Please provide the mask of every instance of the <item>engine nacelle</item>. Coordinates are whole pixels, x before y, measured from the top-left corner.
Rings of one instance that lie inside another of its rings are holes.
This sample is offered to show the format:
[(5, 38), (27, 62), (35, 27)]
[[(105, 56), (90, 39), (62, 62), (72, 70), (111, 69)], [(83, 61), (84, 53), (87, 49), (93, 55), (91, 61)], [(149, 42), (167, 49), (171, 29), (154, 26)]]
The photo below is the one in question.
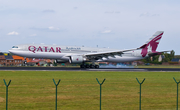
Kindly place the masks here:
[(55, 62), (56, 63), (64, 63), (68, 62), (68, 61), (56, 59)]
[(84, 61), (82, 56), (81, 56), (73, 55), (75, 56), (71, 56), (69, 60), (70, 63), (77, 63), (75, 64), (82, 63)]

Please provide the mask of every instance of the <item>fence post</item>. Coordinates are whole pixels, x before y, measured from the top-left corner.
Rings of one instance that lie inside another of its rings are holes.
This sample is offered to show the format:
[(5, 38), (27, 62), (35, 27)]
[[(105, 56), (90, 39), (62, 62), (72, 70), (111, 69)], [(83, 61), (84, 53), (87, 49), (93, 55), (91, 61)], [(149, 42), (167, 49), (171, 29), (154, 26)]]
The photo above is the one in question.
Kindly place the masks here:
[(8, 110), (8, 86), (10, 85), (11, 81), (11, 79), (8, 84), (7, 86), (5, 79), (3, 79), (4, 81), (4, 83), (6, 87), (6, 110)]
[(101, 110), (101, 85), (104, 83), (105, 79), (102, 81), (102, 83), (99, 82), (97, 78), (96, 79), (100, 86), (100, 110)]
[(174, 80), (177, 84), (177, 110), (178, 110), (178, 85), (180, 82), (180, 80), (178, 83), (174, 77), (173, 78)]
[(55, 105), (55, 110), (57, 110), (57, 87), (59, 84), (61, 80), (59, 79), (58, 83), (56, 84), (55, 80), (53, 78), (53, 81), (56, 87), (56, 92)]
[(139, 110), (141, 110), (141, 84), (143, 84), (144, 80), (145, 82), (145, 77), (142, 82), (140, 83), (138, 79), (136, 77), (137, 82), (140, 84), (140, 93), (139, 106)]

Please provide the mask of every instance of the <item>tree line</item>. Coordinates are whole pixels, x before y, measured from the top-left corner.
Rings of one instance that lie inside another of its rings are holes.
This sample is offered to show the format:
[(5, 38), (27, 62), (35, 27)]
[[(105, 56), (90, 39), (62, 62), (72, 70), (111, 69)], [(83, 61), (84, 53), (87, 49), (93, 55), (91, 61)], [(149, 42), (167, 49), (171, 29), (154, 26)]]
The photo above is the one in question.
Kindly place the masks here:
[[(165, 52), (160, 55), (158, 55), (154, 56), (148, 57), (142, 60), (144, 63), (148, 63), (157, 64), (162, 64), (164, 62), (171, 62), (172, 59), (175, 58), (175, 51), (173, 50), (171, 51), (170, 52), (170, 53)], [(161, 55), (162, 59), (161, 61), (159, 61), (159, 58)]]

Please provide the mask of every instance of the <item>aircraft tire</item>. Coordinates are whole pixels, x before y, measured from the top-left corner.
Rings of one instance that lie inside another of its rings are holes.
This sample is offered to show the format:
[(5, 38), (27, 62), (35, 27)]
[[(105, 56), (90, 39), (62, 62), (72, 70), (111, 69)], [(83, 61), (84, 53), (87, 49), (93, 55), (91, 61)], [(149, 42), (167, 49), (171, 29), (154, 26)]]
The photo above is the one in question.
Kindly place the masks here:
[(83, 65), (80, 65), (80, 68), (85, 68), (85, 65), (81, 64)]
[(86, 68), (90, 68), (90, 65), (88, 64), (85, 65)]
[(95, 65), (95, 68), (98, 69), (99, 67), (99, 65)]
[(95, 65), (91, 64), (90, 63), (90, 68), (95, 68)]

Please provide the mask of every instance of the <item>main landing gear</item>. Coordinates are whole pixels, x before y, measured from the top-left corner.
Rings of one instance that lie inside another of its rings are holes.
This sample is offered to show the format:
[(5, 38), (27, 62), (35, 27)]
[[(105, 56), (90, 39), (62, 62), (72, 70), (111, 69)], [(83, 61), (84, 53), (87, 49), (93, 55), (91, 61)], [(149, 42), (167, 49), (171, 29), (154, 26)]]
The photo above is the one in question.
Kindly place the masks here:
[(24, 66), (27, 66), (27, 61), (25, 56), (24, 59)]
[(92, 64), (88, 65), (90, 64), (82, 64), (81, 63), (80, 68), (99, 68), (99, 65)]

